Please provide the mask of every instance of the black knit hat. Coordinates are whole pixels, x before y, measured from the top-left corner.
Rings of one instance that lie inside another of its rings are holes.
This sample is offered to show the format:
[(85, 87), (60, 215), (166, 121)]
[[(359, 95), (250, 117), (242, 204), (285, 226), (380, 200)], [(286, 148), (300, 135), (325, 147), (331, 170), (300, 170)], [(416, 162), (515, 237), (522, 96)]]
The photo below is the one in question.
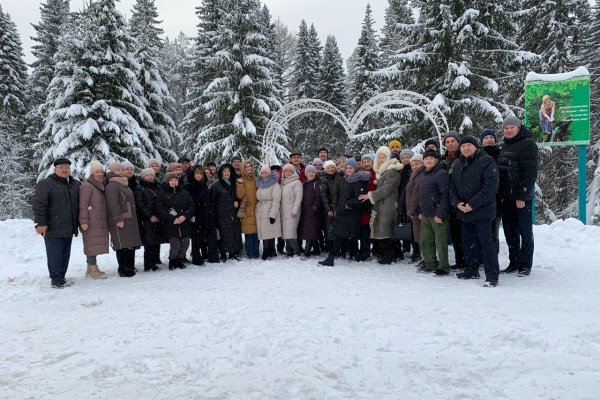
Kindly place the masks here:
[(493, 129), (489, 128), (484, 128), (480, 134), (480, 142), (483, 142), (483, 140), (486, 136), (490, 136), (494, 137), (495, 142), (497, 143), (497, 137), (496, 133)]
[(423, 159), (424, 159), (428, 157), (433, 157), (437, 159), (441, 158), (440, 157), (440, 153), (436, 151), (430, 150), (432, 149), (427, 149), (423, 154)]
[(480, 146), (479, 145), (476, 138), (470, 135), (466, 135), (468, 136), (464, 136), (460, 141), (460, 145), (462, 145), (468, 143), (472, 144), (476, 147)]
[(432, 138), (427, 140), (424, 145), (424, 146), (426, 150), (428, 146), (433, 145), (438, 150), (440, 149), (439, 142), (435, 139)]

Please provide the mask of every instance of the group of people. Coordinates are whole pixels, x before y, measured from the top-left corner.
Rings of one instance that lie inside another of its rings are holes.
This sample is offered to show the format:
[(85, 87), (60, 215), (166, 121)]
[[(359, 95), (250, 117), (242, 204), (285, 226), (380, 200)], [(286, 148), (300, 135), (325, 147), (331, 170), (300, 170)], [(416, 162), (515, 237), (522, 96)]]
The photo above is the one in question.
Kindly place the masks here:
[[(331, 266), (341, 257), (363, 262), (376, 257), (380, 264), (391, 264), (409, 254), (411, 263), (418, 263), (418, 271), (447, 276), (453, 268), (463, 271), (456, 274), (459, 279), (478, 279), (480, 265), (484, 266), (487, 287), (497, 286), (500, 272), (498, 260), (499, 244), (498, 236), (501, 219), (508, 246), (510, 263), (502, 272), (529, 276), (533, 255), (532, 206), (538, 161), (537, 147), (529, 130), (512, 115), (503, 121), (503, 143), (499, 146), (495, 129), (484, 129), (478, 138), (448, 133), (441, 144), (435, 139), (427, 140), (417, 153), (403, 148), (397, 139), (362, 157), (341, 156), (332, 161), (326, 148), (320, 149), (317, 157), (305, 165), (300, 152), (293, 152), (284, 166), (262, 164), (257, 172), (253, 163), (234, 155), (230, 163), (192, 166), (186, 157), (169, 165), (163, 176), (158, 160), (150, 160), (137, 177), (132, 163), (109, 163), (107, 174), (103, 165), (93, 160), (89, 167), (90, 176), (83, 184), (70, 176), (70, 160), (63, 158), (54, 161), (55, 172), (37, 184), (33, 205), (37, 232), (44, 237), (52, 286), (58, 288), (72, 284), (66, 278), (72, 238), (81, 232), (87, 261), (86, 276), (96, 279), (107, 278), (97, 265), (97, 255), (109, 253), (109, 243), (116, 253), (119, 277), (131, 277), (136, 274), (135, 250), (144, 247), (144, 271), (159, 270), (161, 244), (169, 243), (168, 269), (186, 268), (187, 263), (199, 265), (239, 260), (244, 249), (247, 258), (268, 260), (280, 254), (306, 259), (328, 253), (318, 265)], [(412, 240), (394, 240), (391, 228), (398, 223), (412, 224)], [(449, 243), (454, 247), (456, 263), (451, 266), (448, 257)], [(191, 262), (186, 256), (191, 244)]]

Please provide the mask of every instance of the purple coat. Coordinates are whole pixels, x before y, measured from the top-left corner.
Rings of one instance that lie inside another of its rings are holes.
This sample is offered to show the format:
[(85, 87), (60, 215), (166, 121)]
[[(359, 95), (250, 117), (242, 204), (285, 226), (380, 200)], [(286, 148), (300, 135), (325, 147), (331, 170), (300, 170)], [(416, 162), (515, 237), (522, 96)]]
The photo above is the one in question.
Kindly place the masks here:
[(301, 239), (306, 240), (319, 240), (320, 223), (322, 218), (322, 208), (320, 190), (320, 184), (318, 174), (314, 180), (304, 182), (303, 187), (303, 197), (301, 205), (301, 212), (300, 229)]

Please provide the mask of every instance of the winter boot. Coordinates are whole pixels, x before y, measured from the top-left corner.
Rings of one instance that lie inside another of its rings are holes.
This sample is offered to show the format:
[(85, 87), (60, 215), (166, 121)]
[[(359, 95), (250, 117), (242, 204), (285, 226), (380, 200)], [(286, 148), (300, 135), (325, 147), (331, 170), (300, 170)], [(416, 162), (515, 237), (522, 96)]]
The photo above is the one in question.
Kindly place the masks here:
[(511, 264), (508, 264), (510, 265), (506, 268), (500, 271), (500, 274), (509, 274), (518, 272), (518, 267)]
[(479, 279), (480, 277), (479, 271), (477, 270), (476, 270), (472, 272), (467, 272), (467, 271), (460, 273), (456, 274), (456, 278), (466, 280), (471, 279)]
[(381, 251), (382, 257), (378, 262), (379, 264), (384, 265), (389, 265), (393, 263), (396, 259), (396, 248), (395, 243), (388, 239), (386, 239), (380, 243), (379, 251)]
[(89, 264), (87, 264), (87, 267), (85, 275), (86, 278), (91, 278), (91, 270), (90, 272), (91, 265)]
[(334, 257), (333, 257), (330, 255), (325, 259), (317, 263), (320, 264), (322, 266), (328, 266), (333, 267), (334, 265)]
[[(88, 265), (89, 276), (93, 279), (107, 279), (107, 277), (105, 273), (100, 270), (99, 270), (98, 266), (94, 264), (95, 265)], [(86, 277), (88, 276), (86, 273)]]
[(168, 266), (169, 270), (175, 270), (175, 269), (179, 268), (179, 263), (177, 259), (169, 259), (169, 264)]
[(192, 257), (192, 263), (193, 265), (202, 266), (204, 263), (203, 259), (201, 255), (197, 255)]
[(416, 263), (422, 260), (421, 252), (420, 249), (420, 245), (417, 243), (413, 243), (413, 253), (410, 258), (410, 263)]

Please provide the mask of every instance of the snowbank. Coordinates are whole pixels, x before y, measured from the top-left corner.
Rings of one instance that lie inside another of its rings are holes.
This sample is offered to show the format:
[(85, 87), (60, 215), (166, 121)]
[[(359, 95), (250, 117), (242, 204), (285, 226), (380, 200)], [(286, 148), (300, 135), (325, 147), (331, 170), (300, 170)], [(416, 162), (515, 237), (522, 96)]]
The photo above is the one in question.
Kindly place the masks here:
[[(338, 262), (335, 268), (318, 268), (315, 260), (247, 261), (141, 274), (131, 279), (117, 278), (114, 254), (99, 257), (99, 265), (110, 275), (107, 281), (84, 280), (85, 260), (80, 239), (74, 241), (69, 275), (76, 285), (59, 291), (49, 287), (43, 241), (36, 236), (31, 220), (0, 221), (0, 323), (2, 327), (0, 361), (0, 399), (17, 399), (319, 399), (596, 399), (600, 390), (600, 330), (598, 304), (600, 297), (600, 229), (569, 220), (535, 227), (536, 249), (531, 277), (502, 276), (498, 289), (481, 288), (483, 281), (466, 281), (420, 274), (409, 263), (381, 266), (375, 263)], [(507, 265), (506, 245), (502, 243), (501, 265)], [(141, 251), (136, 262), (141, 267)]]

